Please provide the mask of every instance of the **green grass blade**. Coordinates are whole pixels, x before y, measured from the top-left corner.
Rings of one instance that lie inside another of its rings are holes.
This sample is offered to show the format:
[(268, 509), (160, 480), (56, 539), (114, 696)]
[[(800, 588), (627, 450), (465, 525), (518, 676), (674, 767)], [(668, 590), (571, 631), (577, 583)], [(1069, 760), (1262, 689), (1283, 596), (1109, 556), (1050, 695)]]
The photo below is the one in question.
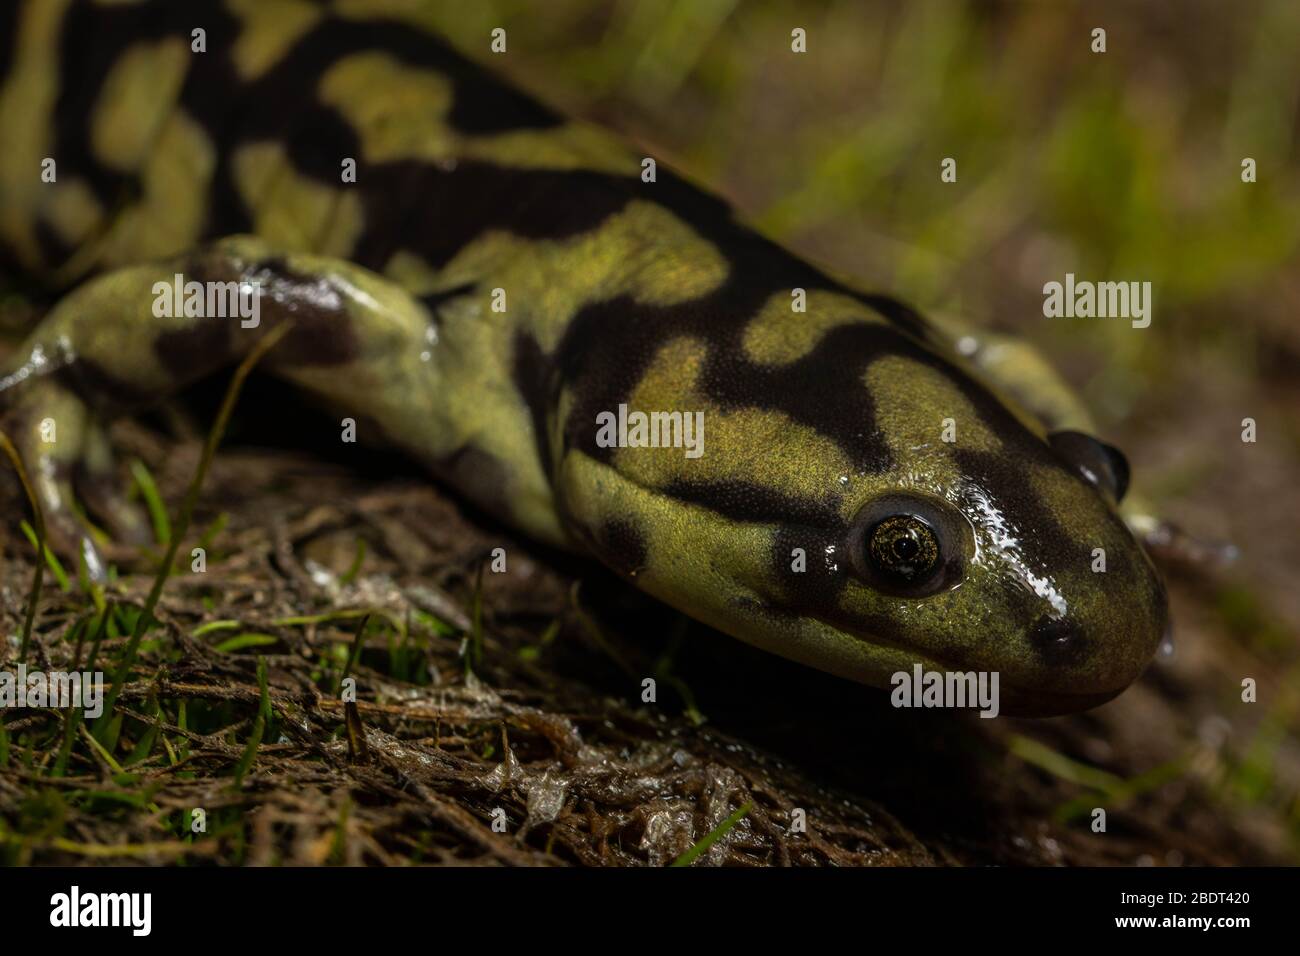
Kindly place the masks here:
[(265, 729), (265, 724), (260, 714), (254, 723), (248, 743), (233, 773), (232, 789), (239, 789), (246, 774), (251, 767), (261, 743)]
[(279, 639), (273, 635), (258, 633), (243, 633), (230, 638), (216, 645), (214, 649), (220, 653), (230, 653), (252, 647), (268, 646), (278, 643)]
[(364, 538), (358, 537), (354, 559), (347, 571), (339, 578), (339, 583), (346, 586), (355, 580), (359, 573), (366, 555), (366, 542)]
[(161, 546), (166, 547), (170, 542), (172, 531), (168, 513), (156, 483), (144, 462), (134, 458), (130, 463), (130, 471), (143, 498), (150, 516), (157, 542)]
[(702, 839), (676, 859), (670, 866), (675, 867), (685, 867), (689, 866), (723, 836), (746, 816), (753, 806), (752, 801), (746, 803), (727, 818)]
[(106, 700), (103, 713), (96, 724), (96, 734), (108, 727), (109, 716), (134, 664), (136, 654), (173, 566), (180, 542), (188, 530), (201, 488), (245, 380), (257, 362), (281, 340), (291, 327), (292, 323), (286, 322), (275, 328), (254, 346), (237, 368), (228, 386), (216, 419), (208, 434), (196, 473), (188, 488), (175, 529), (142, 611), (138, 616)]
[(36, 533), (28, 522), (24, 520), (20, 522), (20, 528), (38, 554), (43, 556), (46, 564), (54, 575), (59, 584), (61, 590), (66, 593), (71, 591), (71, 581), (60, 561), (47, 545), (40, 541)]

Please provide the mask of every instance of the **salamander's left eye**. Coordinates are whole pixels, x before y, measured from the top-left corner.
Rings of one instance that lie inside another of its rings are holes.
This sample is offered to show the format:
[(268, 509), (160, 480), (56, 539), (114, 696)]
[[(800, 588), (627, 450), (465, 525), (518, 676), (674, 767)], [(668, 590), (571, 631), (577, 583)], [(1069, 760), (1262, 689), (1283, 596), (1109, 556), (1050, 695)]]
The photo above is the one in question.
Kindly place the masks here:
[(948, 507), (918, 496), (894, 494), (875, 500), (862, 509), (855, 521), (850, 551), (855, 569), (868, 584), (883, 592), (906, 597), (924, 597), (951, 587), (961, 579), (966, 540), (957, 517), (948, 513)]

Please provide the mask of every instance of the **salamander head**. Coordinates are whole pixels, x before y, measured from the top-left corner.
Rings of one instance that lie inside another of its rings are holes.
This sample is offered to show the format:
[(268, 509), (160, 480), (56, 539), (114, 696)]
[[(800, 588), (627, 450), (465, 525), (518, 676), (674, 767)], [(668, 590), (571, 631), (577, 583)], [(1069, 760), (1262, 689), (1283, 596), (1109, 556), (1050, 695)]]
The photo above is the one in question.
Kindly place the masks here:
[(671, 448), (618, 448), (601, 460), (573, 453), (562, 470), (568, 509), (585, 526), (588, 546), (651, 593), (721, 630), (794, 660), (882, 688), (920, 663), (925, 670), (997, 672), (1003, 712), (1050, 715), (1087, 709), (1120, 694), (1146, 667), (1166, 631), (1166, 592), (1150, 560), (1115, 511), (1127, 483), (1127, 467), (1119, 453), (1085, 434), (1047, 435), (956, 366), (905, 337), (867, 325), (833, 330), (812, 351), (774, 366), (775, 387), (747, 406), (717, 400), (719, 392), (738, 392), (734, 379), (759, 373), (736, 362), (715, 368), (679, 347), (661, 392), (652, 369), (642, 381), (643, 407), (703, 408), (703, 454), (693, 462)]
[[(1105, 702), (1126, 688), (1145, 668), (1165, 632), (1167, 615), (1165, 590), (1149, 559), (1112, 508), (1123, 486), (1111, 481), (1124, 459), (1096, 440), (1072, 433), (1009, 457), (995, 453), (951, 452), (950, 470), (936, 463), (927, 476), (904, 475), (891, 487), (878, 487), (863, 497), (834, 548), (847, 567), (848, 577), (833, 604), (800, 612), (817, 620), (827, 641), (856, 637), (877, 642), (877, 657), (896, 672), (918, 661), (929, 671), (997, 671), (1003, 710), (1026, 715), (1073, 712)], [(1089, 472), (1086, 465), (1110, 464), (1103, 473)]]

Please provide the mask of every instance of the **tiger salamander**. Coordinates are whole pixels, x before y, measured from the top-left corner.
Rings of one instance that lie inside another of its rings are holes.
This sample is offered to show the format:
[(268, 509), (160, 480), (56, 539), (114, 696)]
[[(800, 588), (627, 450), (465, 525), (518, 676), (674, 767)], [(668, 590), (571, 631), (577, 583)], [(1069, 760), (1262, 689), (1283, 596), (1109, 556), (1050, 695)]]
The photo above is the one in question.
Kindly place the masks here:
[[(892, 298), (851, 288), (745, 227), (726, 204), (598, 130), (562, 117), (486, 73), (400, 14), (355, 2), (0, 0), (0, 273), (62, 295), (0, 373), (5, 423), (34, 475), (54, 541), (80, 541), (74, 493), (112, 530), (136, 521), (119, 494), (102, 422), (232, 364), (288, 318), (293, 324), (261, 366), (340, 409), (361, 434), (403, 450), (464, 496), (539, 541), (590, 554), (653, 596), (713, 627), (795, 661), (876, 686), (914, 668), (998, 672), (1004, 709), (1044, 715), (1085, 709), (1119, 694), (1148, 664), (1166, 626), (1166, 591), (1118, 508), (1129, 477), (1121, 454), (1088, 434), (1087, 419), (1025, 347), (955, 349), (947, 333)], [(188, 305), (188, 286), (249, 291), (257, 321)]]

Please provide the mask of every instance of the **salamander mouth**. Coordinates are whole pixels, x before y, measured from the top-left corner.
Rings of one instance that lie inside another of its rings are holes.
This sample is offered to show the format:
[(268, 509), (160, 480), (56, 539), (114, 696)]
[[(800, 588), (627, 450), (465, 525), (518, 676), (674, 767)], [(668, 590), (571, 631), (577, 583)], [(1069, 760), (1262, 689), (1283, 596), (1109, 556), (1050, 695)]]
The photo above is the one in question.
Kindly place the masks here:
[[(777, 607), (754, 594), (743, 606), (750, 611), (758, 611), (796, 629), (812, 625), (825, 637), (848, 638), (876, 651), (884, 651), (892, 660), (893, 672), (909, 672), (918, 663), (924, 671), (945, 673), (996, 670), (948, 660), (918, 648), (912, 643), (902, 639), (861, 631), (823, 614), (812, 612), (797, 613)], [(1106, 703), (1123, 693), (1138, 676), (1120, 685), (1101, 690), (1075, 692), (1020, 685), (1004, 681), (999, 670), (998, 713), (1018, 717), (1039, 717), (1060, 716), (1088, 710)], [(878, 661), (855, 668), (853, 664), (829, 666), (825, 663), (772, 647), (775, 652), (867, 685), (888, 689), (888, 666)]]
[[(1019, 717), (1040, 717), (1061, 716), (1085, 711), (1102, 705), (1119, 696), (1132, 684), (1132, 680), (1116, 687), (1098, 691), (1071, 692), (1018, 685), (1004, 681), (999, 670), (999, 710), (1002, 714)], [(879, 648), (886, 648), (907, 659), (908, 668), (919, 663), (924, 670), (945, 673), (996, 670), (961, 664), (920, 650), (908, 641), (855, 631), (818, 615), (810, 615), (820, 626)]]

